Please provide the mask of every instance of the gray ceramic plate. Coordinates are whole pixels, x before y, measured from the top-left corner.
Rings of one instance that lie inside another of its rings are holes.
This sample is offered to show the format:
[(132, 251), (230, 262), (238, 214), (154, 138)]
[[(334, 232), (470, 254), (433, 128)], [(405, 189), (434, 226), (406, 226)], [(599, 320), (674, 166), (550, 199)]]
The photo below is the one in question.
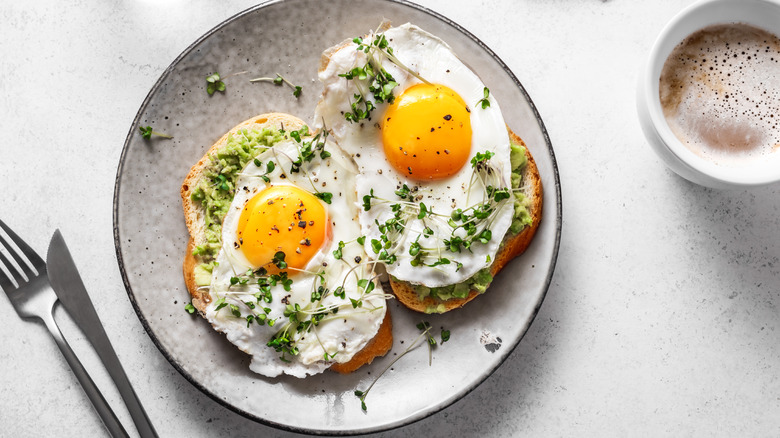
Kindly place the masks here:
[[(535, 316), (549, 286), (558, 251), (561, 225), (561, 203), (559, 181), (552, 147), (540, 117), (520, 82), (486, 46), (458, 25), (430, 11), (409, 3), (377, 0), (292, 0), (265, 3), (232, 17), (196, 41), (173, 62), (151, 90), (131, 126), (118, 167), (114, 205), (115, 242), (120, 269), (131, 301), (148, 333), (168, 360), (193, 384), (216, 401), (253, 420), (288, 430), (320, 434), (354, 434), (383, 430), (407, 424), (437, 412), (469, 393), (495, 370), (519, 342)], [(183, 307), (190, 300), (182, 279), (181, 264), (188, 238), (181, 210), (179, 191), (183, 178), (214, 141), (235, 124), (262, 112), (282, 110), (310, 120), (320, 89), (315, 75), (322, 49), (376, 27), (384, 17), (396, 24), (412, 22), (449, 42), (457, 54), (476, 71), (500, 102), (508, 125), (526, 141), (538, 164), (545, 188), (543, 221), (531, 248), (497, 277), (489, 292), (458, 311), (438, 316), (414, 314), (392, 302), (395, 344), (389, 355), (348, 376), (329, 372), (302, 380), (291, 378), (268, 379), (249, 372), (248, 358), (200, 318), (188, 314)], [(362, 389), (419, 334), (415, 325), (423, 319), (451, 331), (451, 340), (435, 350), (431, 367), (425, 346), (400, 359), (376, 384), (367, 400), (368, 412), (363, 412), (353, 390)], [(303, 94), (296, 100), (288, 88), (265, 83), (250, 83), (248, 79), (277, 72), (303, 87)], [(216, 70), (224, 77), (247, 70), (247, 74), (225, 78), (226, 92), (207, 95), (205, 77)], [(149, 125), (175, 138), (143, 140), (137, 127)]]

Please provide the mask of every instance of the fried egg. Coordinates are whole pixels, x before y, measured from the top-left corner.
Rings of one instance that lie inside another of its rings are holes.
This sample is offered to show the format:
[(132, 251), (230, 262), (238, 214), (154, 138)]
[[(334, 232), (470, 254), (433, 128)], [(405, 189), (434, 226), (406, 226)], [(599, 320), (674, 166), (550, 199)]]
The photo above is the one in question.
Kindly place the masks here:
[(242, 170), (236, 183), (236, 193), (222, 226), (222, 248), (217, 256), (209, 291), (211, 299), (204, 315), (217, 330), (226, 334), (229, 341), (251, 356), (250, 370), (273, 378), (283, 373), (299, 377), (321, 372), (334, 363), (347, 362), (374, 337), (385, 315), (385, 298), (362, 246), (355, 241), (361, 234), (357, 218), (355, 186), (356, 169), (353, 161), (334, 144), (317, 136), (285, 139), (259, 155)]
[[(329, 63), (318, 74), (324, 89), (314, 117), (324, 129), (329, 129), (341, 147), (355, 159), (358, 167), (357, 185), (361, 227), (366, 236), (365, 248), (368, 254), (384, 263), (388, 273), (400, 280), (432, 287), (460, 283), (491, 264), (512, 221), (514, 196), (511, 189), (510, 140), (499, 105), (476, 74), (461, 62), (445, 42), (414, 25), (406, 24), (357, 39), (325, 53)], [(387, 88), (392, 88), (393, 97), (387, 96)], [(384, 76), (384, 82), (375, 79)]]

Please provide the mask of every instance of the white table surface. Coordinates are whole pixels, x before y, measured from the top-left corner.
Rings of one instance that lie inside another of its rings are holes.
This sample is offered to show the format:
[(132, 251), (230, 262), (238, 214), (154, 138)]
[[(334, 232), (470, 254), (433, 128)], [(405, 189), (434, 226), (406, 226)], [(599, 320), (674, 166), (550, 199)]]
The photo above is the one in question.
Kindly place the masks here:
[[(634, 94), (638, 70), (663, 24), (692, 1), (426, 0), (419, 2), (455, 21), (484, 41), (511, 68), (533, 98), (550, 134), (561, 175), (564, 219), (559, 258), (549, 293), (527, 335), (499, 370), (473, 392), (440, 413), (381, 436), (779, 436), (780, 432), (780, 206), (778, 186), (742, 191), (714, 191), (691, 184), (668, 171), (648, 147), (636, 119)], [(118, 270), (112, 232), (112, 195), (121, 148), (139, 106), (164, 69), (195, 39), (225, 19), (253, 5), (252, 0), (186, 2), (182, 0), (66, 1), (0, 2), (0, 113), (0, 217), (43, 254), (54, 229), (62, 230), (100, 316), (132, 382), (161, 436), (293, 436), (243, 418), (199, 392), (166, 361), (147, 335), (129, 301)], [(44, 326), (20, 320), (6, 298), (0, 295), (0, 436), (107, 436), (105, 430)], [(61, 313), (64, 331), (127, 427), (136, 433), (118, 394), (83, 337)]]

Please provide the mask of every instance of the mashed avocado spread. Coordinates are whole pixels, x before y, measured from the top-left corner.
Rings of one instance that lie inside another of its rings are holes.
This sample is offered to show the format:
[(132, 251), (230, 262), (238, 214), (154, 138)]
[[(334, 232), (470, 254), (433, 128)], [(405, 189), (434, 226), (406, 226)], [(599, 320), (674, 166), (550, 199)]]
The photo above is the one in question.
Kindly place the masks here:
[[(438, 304), (427, 308), (425, 313), (442, 313), (446, 310), (442, 302), (454, 298), (466, 298), (472, 289), (479, 293), (484, 293), (494, 278), (490, 272), (490, 266), (479, 271), (470, 278), (458, 284), (435, 288), (431, 288), (421, 285), (413, 285), (420, 301), (429, 296), (436, 300)], [(516, 235), (532, 222), (531, 216), (527, 209), (529, 203), (521, 192), (515, 191), (515, 195), (513, 220), (506, 237), (510, 237)], [(511, 179), (511, 187), (515, 190), (521, 188), (522, 178), (522, 172), (527, 162), (526, 151), (524, 146), (512, 143), (510, 151), (510, 156), (512, 172)], [(503, 247), (503, 242), (499, 250)]]
[(211, 155), (211, 163), (204, 168), (202, 176), (192, 193), (191, 198), (195, 202), (199, 203), (204, 213), (205, 227), (205, 243), (196, 247), (193, 254), (200, 257), (204, 262), (195, 269), (195, 281), (200, 286), (210, 284), (211, 272), (214, 266), (214, 260), (221, 246), (221, 234), (222, 222), (234, 197), (236, 180), (240, 171), (252, 160), (258, 155), (284, 138), (284, 134), (277, 129), (263, 128), (261, 130), (249, 129), (242, 130), (229, 137), (225, 146), (221, 148)]

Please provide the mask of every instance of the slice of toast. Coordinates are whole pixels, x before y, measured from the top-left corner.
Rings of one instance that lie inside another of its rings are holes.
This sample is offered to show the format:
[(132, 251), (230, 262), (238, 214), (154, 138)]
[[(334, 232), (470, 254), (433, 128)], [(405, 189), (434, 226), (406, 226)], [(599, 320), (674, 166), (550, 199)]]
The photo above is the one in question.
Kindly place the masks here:
[[(521, 138), (509, 130), (510, 139), (513, 143), (525, 147), (527, 162), (522, 172), (522, 192), (528, 201), (527, 209), (533, 222), (516, 234), (505, 236), (501, 246), (490, 268), (491, 275), (495, 276), (510, 261), (524, 252), (531, 242), (541, 221), (543, 196), (542, 197), (542, 184), (538, 169), (530, 152)], [(398, 300), (407, 307), (418, 312), (425, 312), (429, 309), (438, 307), (441, 303), (444, 307), (444, 312), (461, 307), (481, 294), (472, 289), (465, 298), (452, 298), (444, 301), (428, 296), (421, 300), (413, 285), (408, 282), (397, 280), (391, 277), (390, 282), (393, 292)]]
[(235, 134), (245, 129), (261, 129), (265, 127), (270, 127), (279, 129), (283, 128), (288, 131), (299, 129), (307, 124), (300, 119), (284, 113), (267, 113), (253, 117), (238, 124), (216, 141), (198, 162), (191, 169), (185, 178), (180, 190), (185, 220), (190, 236), (183, 264), (183, 271), (186, 286), (192, 297), (192, 305), (203, 314), (211, 298), (205, 290), (199, 290), (195, 277), (196, 269), (204, 260), (193, 254), (195, 248), (206, 241), (205, 232), (205, 213), (200, 203), (192, 200), (192, 195), (203, 175), (204, 171), (211, 162), (211, 156), (226, 146), (229, 138)]
[[(210, 163), (212, 155), (227, 145), (228, 139), (233, 135), (245, 129), (255, 129), (260, 130), (267, 127), (289, 131), (297, 130), (306, 125), (303, 121), (291, 115), (280, 113), (267, 113), (256, 116), (238, 124), (221, 137), (193, 167), (185, 178), (180, 191), (185, 219), (190, 236), (183, 262), (183, 273), (186, 286), (192, 298), (192, 305), (203, 315), (211, 298), (207, 290), (199, 287), (196, 281), (196, 268), (205, 261), (194, 253), (195, 248), (205, 242), (205, 213), (200, 203), (192, 199), (192, 194)], [(389, 308), (377, 333), (371, 341), (348, 362), (334, 364), (329, 368), (340, 373), (348, 373), (372, 362), (374, 358), (385, 355), (393, 345), (392, 326)]]

